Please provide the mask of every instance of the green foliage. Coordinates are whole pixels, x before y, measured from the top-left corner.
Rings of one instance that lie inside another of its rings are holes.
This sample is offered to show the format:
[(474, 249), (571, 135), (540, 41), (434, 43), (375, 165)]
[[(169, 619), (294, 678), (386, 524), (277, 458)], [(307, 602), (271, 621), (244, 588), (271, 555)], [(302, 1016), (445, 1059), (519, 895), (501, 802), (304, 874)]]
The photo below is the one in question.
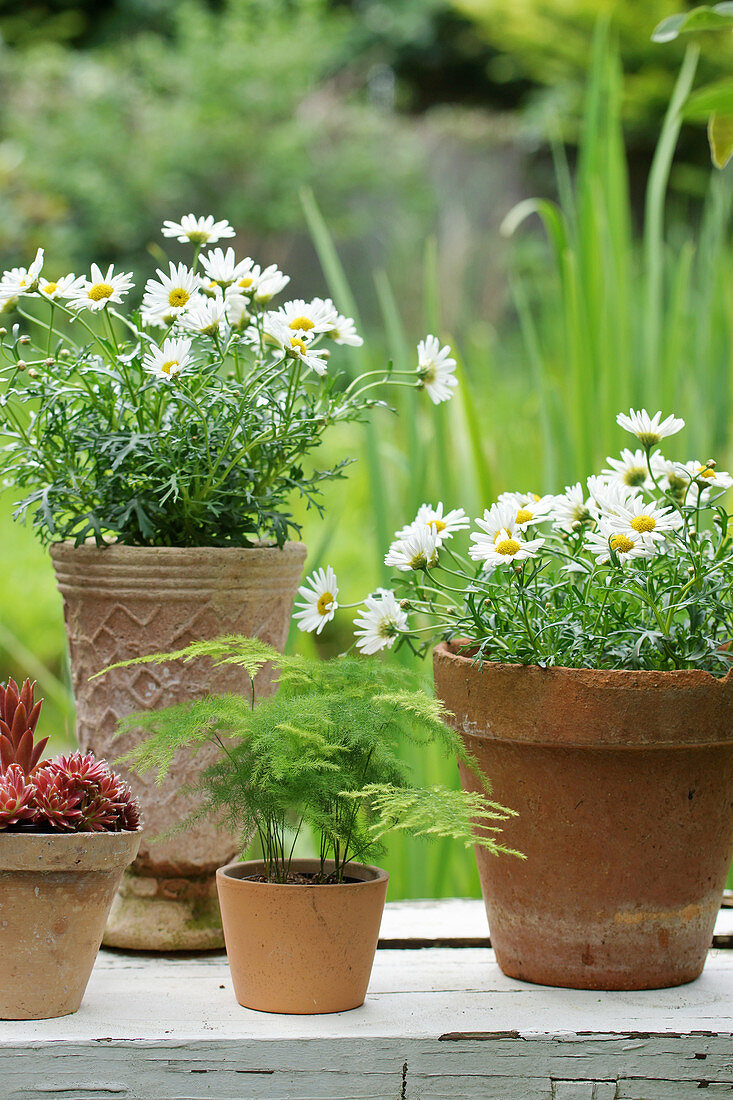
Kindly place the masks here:
[[(572, 139), (577, 136), (582, 116), (581, 104), (593, 39), (599, 18), (611, 20), (627, 75), (626, 90), (622, 106), (625, 119), (637, 132), (644, 131), (653, 135), (671, 94), (680, 57), (679, 52), (662, 51), (650, 38), (652, 28), (668, 21), (680, 4), (675, 0), (617, 0), (612, 6), (599, 4), (597, 0), (525, 0), (520, 5), (513, 0), (452, 0), (459, 11), (474, 21), (485, 40), (502, 53), (502, 64), (495, 67), (509, 80), (527, 76), (546, 90), (541, 100), (541, 114)], [(703, 68), (708, 79), (715, 79), (729, 70), (733, 53), (729, 44), (712, 40), (704, 42)]]
[[(0, 464), (0, 474), (26, 492), (16, 516), (30, 517), (42, 541), (73, 539), (77, 545), (86, 539), (166, 546), (249, 545), (259, 538), (274, 538), (280, 546), (298, 526), (287, 506), (295, 494), (321, 512), (320, 483), (343, 475), (346, 457), (325, 470), (304, 467), (326, 430), (337, 423), (357, 420), (375, 403), (370, 394), (379, 380), (356, 378), (344, 385), (335, 370), (328, 371), (322, 341), (340, 340), (337, 330), (321, 332), (308, 317), (296, 316), (291, 325), (257, 300), (256, 281), (243, 298), (232, 278), (205, 296), (197, 291), (196, 250), (192, 270), (170, 267), (172, 282), (189, 288), (171, 292), (155, 281), (165, 303), (181, 292), (186, 302), (179, 313), (161, 318), (121, 314), (106, 302), (97, 314), (74, 310), (60, 299), (46, 300), (37, 279), (8, 301), (6, 309), (16, 308), (36, 336), (0, 333), (0, 374), (7, 382), (0, 399), (0, 429), (8, 439)], [(196, 308), (227, 310), (215, 319), (194, 320)], [(379, 374), (381, 382), (398, 384), (389, 367)], [(325, 325), (339, 321), (331, 303)], [(415, 370), (402, 384), (419, 384)], [(185, 331), (192, 310), (194, 328)], [(36, 318), (25, 311), (38, 305)], [(76, 340), (71, 329), (83, 329)], [(292, 327), (302, 320), (305, 331)]]
[(326, 0), (226, 0), (214, 7), (201, 0), (170, 4), (170, 28), (157, 34), (141, 13), (135, 31), (83, 51), (45, 43), (37, 35), (24, 50), (0, 47), (0, 256), (14, 257), (42, 242), (62, 266), (78, 270), (91, 254), (139, 269), (155, 242), (162, 216), (203, 207), (219, 210), (240, 227), (252, 251), (262, 246), (263, 238), (277, 235), (285, 248), (284, 235), (303, 226), (297, 188), (307, 184), (317, 187), (321, 203), (341, 236), (356, 235), (367, 227), (419, 238), (419, 221), (432, 202), (419, 147), (410, 127), (329, 86), (343, 55), (350, 19), (343, 10), (332, 10)]
[[(729, 77), (704, 86), (690, 95), (685, 105), (685, 117), (691, 119), (708, 118), (708, 133), (713, 163), (720, 169), (724, 168), (733, 155), (733, 80)], [(653, 40), (662, 43), (672, 41), (680, 35), (712, 31), (726, 31), (729, 36), (733, 28), (733, 5), (729, 1), (712, 6), (703, 6), (695, 8), (690, 12), (679, 14), (662, 21), (653, 34)]]
[[(445, 723), (445, 710), (438, 701), (409, 686), (413, 679), (402, 669), (370, 660), (345, 657), (326, 662), (298, 657), (284, 657), (257, 640), (231, 637), (198, 643), (176, 654), (186, 660), (208, 657), (216, 663), (234, 663), (255, 672), (265, 656), (279, 671), (280, 692), (252, 707), (240, 696), (211, 697), (159, 711), (131, 715), (121, 723), (120, 732), (141, 728), (150, 735), (125, 758), (140, 772), (155, 768), (161, 781), (177, 753), (210, 742), (220, 747), (220, 760), (203, 771), (198, 788), (203, 812), (213, 812), (240, 834), (243, 851), (255, 834), (259, 837), (269, 880), (287, 882), (294, 846), (301, 828), (308, 826), (317, 838), (322, 881), (342, 881), (351, 861), (373, 859), (390, 829), (480, 844), (496, 854), (510, 851), (499, 843), (500, 824), (513, 814), (484, 795), (416, 787), (398, 749), (403, 736), (422, 746), (438, 740), (445, 755), (456, 755), (480, 774), (458, 737)], [(332, 858), (336, 869), (328, 873), (324, 864)], [(144, 660), (159, 662), (166, 655), (156, 654)]]

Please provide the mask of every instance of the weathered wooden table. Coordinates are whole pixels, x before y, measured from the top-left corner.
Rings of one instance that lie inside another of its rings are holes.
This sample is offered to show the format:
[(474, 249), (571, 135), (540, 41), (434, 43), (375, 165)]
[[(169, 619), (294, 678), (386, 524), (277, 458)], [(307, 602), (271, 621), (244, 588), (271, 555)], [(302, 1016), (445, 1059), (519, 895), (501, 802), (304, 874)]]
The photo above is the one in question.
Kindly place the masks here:
[(485, 915), (480, 901), (396, 903), (388, 907), (367, 1002), (360, 1010), (321, 1017), (274, 1016), (245, 1010), (236, 1004), (224, 955), (161, 957), (102, 951), (79, 1014), (51, 1022), (0, 1022), (0, 1100), (310, 1100), (613, 1100), (691, 1100), (701, 1095), (733, 1097), (733, 909), (723, 911), (716, 927), (716, 946), (699, 981), (673, 990), (607, 994), (532, 986), (503, 976), (487, 943)]

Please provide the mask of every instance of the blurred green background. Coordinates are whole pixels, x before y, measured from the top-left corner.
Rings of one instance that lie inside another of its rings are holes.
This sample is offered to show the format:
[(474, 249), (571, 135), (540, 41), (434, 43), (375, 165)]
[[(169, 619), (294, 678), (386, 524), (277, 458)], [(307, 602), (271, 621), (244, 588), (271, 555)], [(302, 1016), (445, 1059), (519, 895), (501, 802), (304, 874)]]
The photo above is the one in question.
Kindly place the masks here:
[[(326, 519), (303, 515), (310, 569), (328, 562), (336, 567), (345, 603), (387, 579), (380, 563), (391, 535), (427, 500), (478, 512), (505, 489), (561, 490), (626, 444), (614, 415), (633, 404), (683, 415), (689, 426), (669, 454), (731, 464), (733, 380), (732, 176), (711, 170), (704, 129), (667, 112), (670, 98), (731, 70), (729, 36), (699, 35), (699, 54), (649, 41), (655, 23), (685, 6), (674, 0), (333, 0), (117, 0), (6, 0), (0, 11), (0, 268), (27, 262), (42, 244), (50, 270), (85, 270), (90, 260), (118, 263), (143, 278), (161, 261), (160, 222), (192, 210), (229, 219), (238, 230), (237, 251), (292, 273), (292, 296), (330, 293), (344, 312), (358, 315), (367, 345), (347, 358), (347, 369), (378, 366), (388, 357), (412, 366), (416, 339), (433, 330), (455, 346), (462, 383), (457, 399), (436, 411), (416, 393), (401, 398), (396, 415), (379, 409), (364, 428), (344, 427), (328, 439), (328, 458), (355, 458), (348, 481), (328, 486)], [(42, 724), (58, 746), (74, 739), (61, 609), (46, 553), (11, 517), (14, 494), (8, 487), (0, 498), (3, 580), (0, 596), (0, 677), (32, 675), (48, 700)], [(446, 845), (409, 845), (399, 838), (385, 857), (393, 898), (479, 894), (472, 855)], [(291, 644), (334, 655), (352, 643), (344, 617), (318, 640), (292, 635)], [(412, 761), (422, 779), (458, 782), (438, 759), (422, 753)]]

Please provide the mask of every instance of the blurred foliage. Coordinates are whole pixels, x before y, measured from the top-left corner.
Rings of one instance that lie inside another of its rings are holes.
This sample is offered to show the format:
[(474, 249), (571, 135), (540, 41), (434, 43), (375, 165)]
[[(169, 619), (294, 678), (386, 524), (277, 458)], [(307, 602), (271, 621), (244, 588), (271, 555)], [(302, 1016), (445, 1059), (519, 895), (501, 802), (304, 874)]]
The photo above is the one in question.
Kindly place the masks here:
[(83, 52), (44, 42), (17, 51), (6, 46), (0, 53), (0, 256), (14, 260), (43, 242), (55, 262), (79, 269), (92, 257), (138, 267), (147, 247), (158, 238), (162, 217), (193, 210), (228, 218), (244, 233), (246, 249), (255, 252), (265, 236), (296, 230), (303, 220), (297, 192), (305, 183), (316, 186), (320, 201), (341, 238), (389, 224), (391, 236), (419, 235), (431, 202), (418, 148), (406, 125), (340, 91), (337, 95), (327, 84), (345, 42), (346, 16), (328, 9), (322, 0), (271, 0), (266, 6), (253, 0), (230, 0), (216, 13), (198, 0), (183, 0), (172, 15), (170, 37), (147, 32)]
[[(567, 133), (573, 134), (573, 122), (578, 123), (594, 28), (600, 16), (611, 19), (617, 37), (626, 76), (624, 116), (637, 132), (652, 137), (669, 99), (683, 53), (682, 45), (665, 50), (651, 40), (651, 33), (661, 20), (686, 7), (677, 0), (589, 0), (452, 0), (456, 8), (475, 23), (484, 40), (499, 52), (489, 66), (489, 75), (494, 81), (528, 79), (546, 90), (538, 102), (538, 115), (563, 116)], [(733, 42), (723, 43), (718, 36), (703, 42), (702, 77), (710, 80), (729, 71), (733, 60)]]

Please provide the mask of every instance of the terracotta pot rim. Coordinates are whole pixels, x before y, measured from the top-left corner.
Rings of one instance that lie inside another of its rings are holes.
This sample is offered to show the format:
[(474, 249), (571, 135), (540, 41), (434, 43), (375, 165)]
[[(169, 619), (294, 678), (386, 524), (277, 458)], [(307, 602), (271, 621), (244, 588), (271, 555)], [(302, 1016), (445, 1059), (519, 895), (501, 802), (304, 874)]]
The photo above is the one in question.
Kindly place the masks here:
[[(292, 884), (251, 881), (245, 878), (245, 874), (256, 874), (262, 871), (264, 864), (263, 860), (235, 861), (218, 869), (216, 873), (217, 880), (224, 881), (228, 884), (237, 884), (234, 889), (266, 888), (279, 891), (294, 891), (300, 896), (306, 891), (340, 888), (338, 889), (369, 888), (388, 881), (389, 877), (388, 872), (375, 866), (356, 863), (349, 863), (349, 871), (356, 877), (356, 873), (361, 872), (367, 876), (356, 882), (308, 884)], [(312, 871), (320, 868), (320, 860), (304, 858), (291, 860), (291, 868), (296, 871)], [(334, 867), (333, 861), (325, 861), (325, 868)]]
[(108, 870), (121, 864), (128, 865), (136, 856), (144, 829), (140, 827), (134, 830), (62, 833), (18, 832), (0, 831), (0, 873), (21, 871), (40, 872), (70, 872), (82, 874), (92, 871)]
[[(670, 670), (612, 669), (557, 665), (553, 666), (527, 665), (519, 663), (484, 660), (483, 664), (493, 670), (502, 670), (519, 675), (529, 673), (547, 678), (561, 674), (580, 680), (585, 679), (593, 681), (599, 678), (618, 680), (618, 686), (631, 686), (637, 683), (648, 686), (650, 676), (671, 686), (675, 681), (700, 682), (733, 686), (733, 665), (723, 677), (717, 677), (706, 670), (695, 668)], [(453, 661), (478, 670), (478, 666), (472, 656), (456, 652), (471, 642), (468, 638), (465, 642), (455, 641), (438, 643), (434, 648), (435, 656)]]
[(89, 554), (91, 552), (102, 554), (115, 553), (134, 553), (153, 552), (157, 555), (164, 552), (173, 556), (182, 556), (186, 554), (223, 554), (232, 556), (245, 553), (277, 551), (280, 553), (291, 552), (296, 548), (302, 548), (305, 554), (307, 549), (301, 540), (287, 540), (281, 548), (274, 542), (262, 540), (251, 546), (214, 546), (210, 545), (194, 546), (167, 546), (128, 544), (121, 542), (115, 542), (98, 546), (92, 538), (77, 546), (73, 540), (58, 540), (50, 543), (49, 549), (52, 556), (68, 552)]

